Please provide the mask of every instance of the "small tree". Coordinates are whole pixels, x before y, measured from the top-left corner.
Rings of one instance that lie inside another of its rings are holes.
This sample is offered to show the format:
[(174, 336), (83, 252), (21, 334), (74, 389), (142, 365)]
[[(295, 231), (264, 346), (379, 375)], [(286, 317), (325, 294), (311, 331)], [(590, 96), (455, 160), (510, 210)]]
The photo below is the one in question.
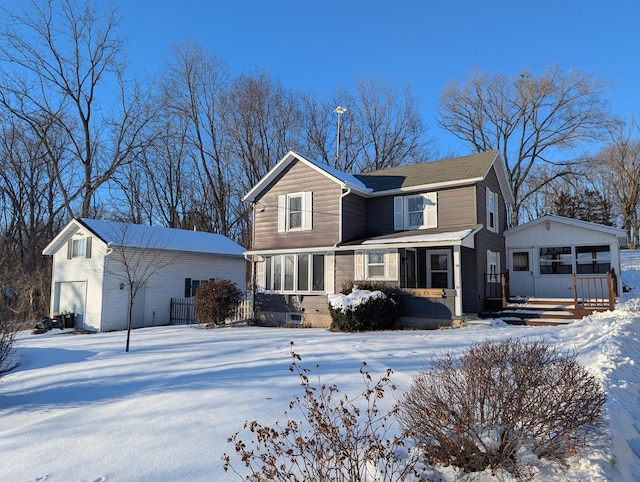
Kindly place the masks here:
[(458, 358), (447, 354), (441, 359), (433, 360), (430, 369), (419, 374), (399, 402), (398, 416), (401, 424), (424, 452), (428, 464), (454, 465), (468, 471), (481, 471), (487, 469), (504, 469), (519, 477), (527, 476), (516, 456), (521, 449), (531, 449), (537, 456), (558, 460), (575, 453), (578, 445), (587, 443), (586, 435), (600, 422), (606, 397), (600, 382), (577, 363), (575, 354), (565, 355), (540, 341), (524, 341), (509, 339), (501, 342), (489, 341), (473, 345), (469, 350)]
[(242, 299), (243, 294), (236, 284), (227, 279), (222, 279), (216, 278), (206, 282), (197, 289), (195, 295), (195, 302), (196, 320), (200, 323), (210, 327), (223, 324), (235, 311), (238, 307)]
[(380, 481), (428, 480), (417, 471), (415, 455), (404, 450), (404, 442), (402, 438), (390, 435), (396, 409), (381, 414), (379, 403), (387, 389), (396, 390), (390, 379), (392, 372), (390, 368), (375, 384), (366, 369), (366, 363), (359, 369), (366, 388), (357, 396), (341, 395), (336, 385), (327, 386), (321, 380), (318, 372), (315, 384), (309, 378), (310, 370), (303, 367), (298, 363), (302, 358), (292, 350), (290, 355), (294, 358), (289, 370), (298, 374), (304, 391), (303, 397), (295, 396), (289, 405), (286, 423), (272, 426), (263, 426), (256, 421), (246, 422), (244, 428), (252, 439), (245, 443), (238, 431), (228, 439), (245, 468), (249, 470), (250, 475), (243, 476), (232, 466), (230, 454), (223, 454), (224, 470), (233, 472), (242, 480), (258, 482), (277, 481), (282, 482), (315, 481), (319, 482), (375, 480)]

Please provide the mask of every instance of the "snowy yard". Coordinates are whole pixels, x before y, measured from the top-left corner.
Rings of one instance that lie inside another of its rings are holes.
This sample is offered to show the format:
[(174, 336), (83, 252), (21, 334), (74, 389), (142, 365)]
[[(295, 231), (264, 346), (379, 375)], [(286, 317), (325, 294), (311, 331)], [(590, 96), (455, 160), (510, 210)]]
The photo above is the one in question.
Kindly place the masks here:
[[(578, 360), (601, 378), (610, 396), (606, 405), (608, 436), (596, 442), (591, 451), (571, 460), (566, 472), (558, 466), (544, 466), (537, 480), (588, 481), (599, 480), (634, 481), (640, 472), (640, 396), (636, 363), (640, 353), (640, 251), (623, 252), (623, 281), (636, 288), (624, 296), (616, 311), (598, 314), (565, 327), (511, 327), (499, 322), (453, 330), (339, 334), (320, 329), (286, 329), (241, 327), (206, 330), (191, 326), (157, 327), (132, 331), (130, 353), (124, 353), (126, 332), (116, 332), (87, 335), (67, 334), (55, 330), (43, 335), (21, 334), (18, 341), (19, 366), (0, 381), (0, 481), (203, 481), (236, 480), (222, 471), (222, 454), (234, 450), (226, 441), (247, 420), (256, 419), (264, 425), (280, 419), (293, 395), (301, 394), (298, 377), (289, 371), (291, 340), (304, 365), (310, 369), (319, 364), (322, 381), (337, 384), (341, 391), (356, 394), (364, 388), (358, 370), (365, 359), (374, 379), (390, 367), (400, 391), (389, 393), (383, 402), (389, 406), (417, 372), (427, 366), (429, 359), (446, 351), (459, 353), (475, 341), (513, 337), (541, 338), (566, 350), (577, 350)], [(473, 480), (497, 480), (488, 473), (473, 476)], [(445, 471), (441, 480), (455, 480), (451, 471)]]

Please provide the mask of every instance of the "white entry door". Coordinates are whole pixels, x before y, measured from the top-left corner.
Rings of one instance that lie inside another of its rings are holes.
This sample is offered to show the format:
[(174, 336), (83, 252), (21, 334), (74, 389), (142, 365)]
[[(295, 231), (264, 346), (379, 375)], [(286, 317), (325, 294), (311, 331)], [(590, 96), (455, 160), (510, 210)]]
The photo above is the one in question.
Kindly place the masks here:
[(533, 249), (512, 249), (509, 253), (509, 289), (511, 297), (535, 297), (534, 268)]

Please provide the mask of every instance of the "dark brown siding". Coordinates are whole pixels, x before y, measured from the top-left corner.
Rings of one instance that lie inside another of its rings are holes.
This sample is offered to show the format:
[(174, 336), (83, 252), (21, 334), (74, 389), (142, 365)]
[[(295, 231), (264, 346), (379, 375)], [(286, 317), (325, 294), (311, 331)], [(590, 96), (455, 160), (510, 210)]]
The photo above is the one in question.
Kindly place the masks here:
[[(333, 245), (339, 241), (339, 206), (341, 191), (340, 185), (303, 163), (295, 161), (265, 190), (265, 195), (259, 198), (254, 210), (254, 241), (252, 249), (256, 250), (267, 249), (316, 247)], [(311, 230), (278, 233), (278, 195), (292, 193), (310, 191), (313, 193), (312, 207), (313, 213)]]
[(336, 252), (335, 263), (335, 291), (340, 292), (344, 284), (354, 279), (354, 260), (353, 251), (349, 251), (347, 252)]
[(366, 232), (366, 203), (364, 198), (353, 194), (350, 194), (343, 199), (342, 223), (343, 229), (342, 241), (344, 242), (362, 235)]
[(469, 186), (467, 187), (457, 188), (438, 191), (438, 227), (453, 227), (467, 225), (472, 225), (477, 223), (476, 210), (476, 193), (475, 186)]
[[(438, 190), (438, 227), (453, 227), (477, 224), (476, 205), (476, 191), (475, 186)], [(383, 197), (367, 199), (367, 233), (388, 233), (394, 230), (394, 196), (387, 196)]]
[[(480, 182), (477, 187), (478, 199), (477, 214), (478, 212), (478, 222), (485, 226), (476, 235), (476, 261), (477, 265), (476, 276), (476, 283), (479, 296), (478, 307), (477, 311), (485, 309), (484, 302), (485, 276), (487, 269), (487, 250), (500, 253), (500, 268), (501, 272), (505, 272), (506, 266), (505, 245), (503, 233), (506, 227), (506, 205), (493, 167), (488, 174), (484, 182)], [(486, 186), (498, 195), (498, 233), (493, 233), (486, 228)]]
[(383, 197), (366, 199), (366, 211), (367, 233), (388, 233), (394, 231), (394, 214), (393, 210), (394, 196), (387, 196)]

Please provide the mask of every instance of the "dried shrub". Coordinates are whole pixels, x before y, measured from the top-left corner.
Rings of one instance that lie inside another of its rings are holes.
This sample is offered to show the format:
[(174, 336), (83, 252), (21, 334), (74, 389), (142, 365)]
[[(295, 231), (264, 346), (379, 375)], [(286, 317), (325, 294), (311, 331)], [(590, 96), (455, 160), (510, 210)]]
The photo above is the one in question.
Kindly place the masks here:
[(215, 278), (198, 287), (195, 294), (195, 309), (196, 319), (198, 323), (211, 327), (223, 324), (235, 311), (238, 307), (242, 299), (243, 294), (236, 284), (227, 279)]
[(232, 465), (230, 455), (224, 454), (224, 471), (236, 474), (240, 479), (257, 482), (276, 481), (288, 482), (307, 481), (322, 482), (371, 480), (381, 481), (427, 480), (417, 472), (415, 455), (404, 448), (404, 439), (391, 435), (391, 429), (395, 421), (395, 409), (381, 414), (378, 404), (387, 389), (396, 390), (390, 379), (391, 369), (374, 384), (364, 365), (359, 369), (365, 386), (362, 393), (352, 398), (347, 395), (342, 395), (335, 385), (327, 386), (321, 381), (317, 366), (315, 383), (310, 382), (309, 371), (298, 363), (302, 359), (291, 349), (293, 360), (289, 370), (298, 373), (304, 393), (301, 397), (295, 396), (290, 403), (285, 422), (266, 427), (255, 421), (246, 422), (244, 426), (245, 434), (251, 439), (246, 442), (238, 431), (228, 439), (245, 469), (249, 470), (249, 475), (242, 475)]
[(341, 294), (347, 297), (361, 291), (370, 291), (373, 295), (356, 306), (345, 309), (333, 303), (330, 296), (329, 301), (329, 309), (332, 319), (330, 327), (332, 331), (354, 332), (389, 329), (395, 325), (399, 315), (399, 305), (397, 291), (379, 282), (363, 281), (351, 281), (342, 285)]
[(430, 369), (416, 376), (409, 390), (401, 397), (398, 407), (398, 418), (408, 434), (424, 452), (426, 463), (457, 466), (469, 472), (503, 468), (519, 478), (528, 478), (532, 473), (516, 459), (520, 450), (531, 450), (538, 456), (560, 461), (575, 453), (578, 446), (586, 446), (587, 436), (595, 430), (601, 420), (606, 396), (601, 383), (577, 363), (575, 354), (564, 354), (540, 341), (525, 341), (509, 339), (501, 342), (489, 341), (473, 345), (467, 352), (457, 358), (447, 354), (441, 359), (433, 360)]
[(14, 347), (16, 335), (20, 328), (20, 324), (11, 319), (12, 312), (8, 308), (6, 304), (2, 303), (0, 306), (0, 379), (3, 374), (14, 367), (16, 363), (16, 360), (14, 356)]

